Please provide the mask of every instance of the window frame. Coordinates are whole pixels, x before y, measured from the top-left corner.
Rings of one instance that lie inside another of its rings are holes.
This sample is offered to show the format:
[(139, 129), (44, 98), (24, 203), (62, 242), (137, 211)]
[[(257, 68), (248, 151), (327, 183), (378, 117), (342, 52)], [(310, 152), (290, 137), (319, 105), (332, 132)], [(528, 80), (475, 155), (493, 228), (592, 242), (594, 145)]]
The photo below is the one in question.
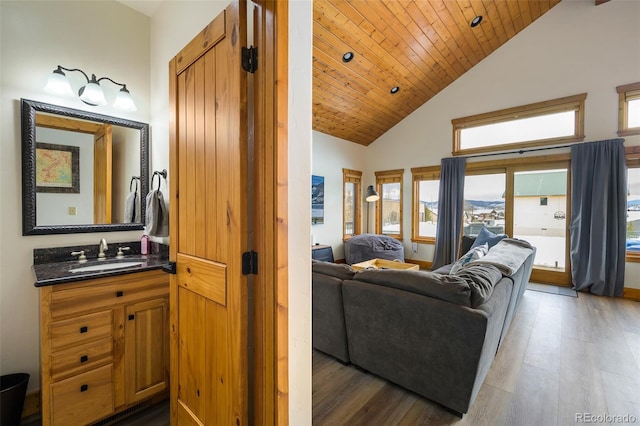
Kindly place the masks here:
[(420, 196), (419, 192), (420, 188), (420, 182), (430, 180), (440, 180), (441, 174), (441, 166), (426, 166), (428, 167), (411, 168), (412, 178), (412, 218), (411, 241), (415, 243), (422, 243), (435, 245), (435, 237), (420, 236), (419, 231), (420, 227), (419, 222), (420, 217), (419, 212), (419, 206)]
[[(362, 172), (355, 170), (343, 168), (343, 185), (342, 183), (343, 195), (342, 199), (343, 207), (342, 223), (343, 237), (343, 241), (349, 240), (352, 236), (362, 234)], [(354, 234), (346, 234), (346, 206), (345, 197), (346, 199), (345, 187), (346, 183), (353, 183), (355, 187), (354, 190)]]
[(615, 87), (619, 96), (618, 115), (618, 136), (628, 136), (640, 134), (640, 126), (631, 128), (628, 127), (628, 101), (640, 99), (640, 82)]
[[(376, 180), (376, 189), (381, 198), (376, 203), (376, 220), (375, 229), (377, 234), (384, 235), (401, 240), (403, 239), (403, 179), (404, 169), (394, 169), (396, 170), (391, 170), (375, 172)], [(384, 202), (383, 197), (383, 184), (389, 184), (391, 183), (400, 183), (399, 215), (399, 234), (382, 234), (382, 207)]]
[[(640, 159), (637, 154), (640, 154), (640, 147), (633, 147), (631, 148), (639, 152), (628, 152), (631, 151), (628, 147), (627, 149), (626, 158), (626, 163), (627, 169), (632, 168), (640, 168)], [(625, 251), (625, 261), (633, 263), (640, 263), (640, 252), (633, 252)]]
[[(453, 135), (452, 152), (454, 156), (505, 151), (533, 147), (537, 147), (567, 143), (581, 142), (585, 138), (584, 131), (585, 99), (588, 93), (583, 93), (577, 95), (566, 97), (515, 107), (464, 117), (453, 119), (452, 124)], [(501, 144), (477, 148), (461, 149), (461, 133), (463, 129), (504, 122), (525, 118), (538, 117), (567, 111), (574, 111), (576, 115), (575, 122), (574, 134), (570, 136), (526, 141), (508, 144)]]

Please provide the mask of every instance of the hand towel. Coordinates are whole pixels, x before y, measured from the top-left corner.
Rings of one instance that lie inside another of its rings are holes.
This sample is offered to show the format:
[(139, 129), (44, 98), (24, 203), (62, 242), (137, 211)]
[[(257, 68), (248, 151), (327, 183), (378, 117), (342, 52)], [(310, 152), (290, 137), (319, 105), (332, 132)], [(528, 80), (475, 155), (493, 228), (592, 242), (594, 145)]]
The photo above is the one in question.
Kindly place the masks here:
[(133, 223), (135, 218), (135, 208), (137, 192), (130, 192), (127, 197), (125, 201), (124, 219), (124, 223)]
[(146, 200), (146, 222), (145, 233), (150, 236), (156, 236), (161, 237), (168, 236), (169, 229), (168, 228), (168, 210), (164, 200), (163, 193), (159, 190), (151, 190), (148, 194)]

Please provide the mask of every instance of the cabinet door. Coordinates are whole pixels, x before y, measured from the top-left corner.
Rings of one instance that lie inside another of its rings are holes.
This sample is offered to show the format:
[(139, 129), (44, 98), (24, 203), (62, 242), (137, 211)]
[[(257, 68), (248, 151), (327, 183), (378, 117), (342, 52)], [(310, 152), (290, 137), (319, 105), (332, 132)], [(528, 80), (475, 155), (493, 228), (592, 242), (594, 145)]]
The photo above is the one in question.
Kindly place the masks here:
[(166, 298), (161, 298), (129, 305), (125, 308), (125, 378), (126, 402), (131, 403), (145, 399), (168, 388), (168, 319), (167, 310), (168, 302)]

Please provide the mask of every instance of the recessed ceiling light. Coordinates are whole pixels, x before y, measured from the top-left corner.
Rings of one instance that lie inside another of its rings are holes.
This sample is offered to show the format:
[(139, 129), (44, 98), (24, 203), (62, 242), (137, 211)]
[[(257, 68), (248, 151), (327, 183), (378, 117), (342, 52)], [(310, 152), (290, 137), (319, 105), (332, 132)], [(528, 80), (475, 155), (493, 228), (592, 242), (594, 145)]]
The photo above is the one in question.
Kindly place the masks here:
[(345, 52), (347, 53), (343, 54), (342, 61), (346, 63), (351, 61), (354, 57), (354, 53), (352, 52)]
[(470, 23), (470, 27), (473, 28), (477, 26), (482, 22), (483, 18), (481, 15), (477, 15), (479, 16), (474, 17)]
[(395, 86), (391, 88), (390, 92), (391, 94), (395, 94), (400, 90), (399, 86)]

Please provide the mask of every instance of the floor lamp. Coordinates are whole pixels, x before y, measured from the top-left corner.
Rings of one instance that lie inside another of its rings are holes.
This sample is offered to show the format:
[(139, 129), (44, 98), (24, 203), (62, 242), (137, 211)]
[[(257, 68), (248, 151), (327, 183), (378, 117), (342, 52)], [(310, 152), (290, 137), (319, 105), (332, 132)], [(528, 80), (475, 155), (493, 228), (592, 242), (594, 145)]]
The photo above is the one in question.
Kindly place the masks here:
[(365, 200), (368, 204), (367, 205), (367, 234), (369, 231), (369, 225), (370, 203), (375, 202), (379, 200), (379, 195), (372, 185), (369, 185), (367, 189), (366, 194)]

